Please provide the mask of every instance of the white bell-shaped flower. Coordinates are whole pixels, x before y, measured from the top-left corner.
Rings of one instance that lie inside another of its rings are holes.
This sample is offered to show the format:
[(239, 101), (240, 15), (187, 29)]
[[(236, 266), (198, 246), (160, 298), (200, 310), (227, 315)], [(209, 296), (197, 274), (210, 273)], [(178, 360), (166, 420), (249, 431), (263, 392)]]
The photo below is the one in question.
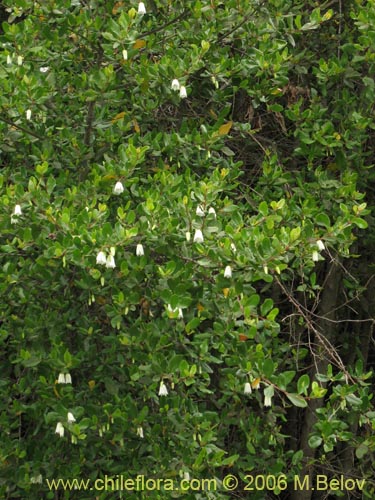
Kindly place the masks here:
[(178, 80), (179, 79), (174, 79), (172, 80), (171, 89), (175, 91), (181, 90), (180, 89), (180, 84)]
[(199, 229), (198, 228), (195, 232), (193, 241), (196, 243), (203, 243), (204, 241), (204, 239), (202, 231)]
[(227, 265), (225, 268), (224, 273), (224, 277), (227, 278), (231, 278), (232, 276), (232, 271), (231, 266)]
[(102, 251), (100, 251), (97, 255), (96, 259), (96, 263), (100, 265), (106, 265), (106, 256), (104, 252)]
[(136, 256), (140, 256), (138, 257), (144, 256), (144, 249), (142, 244), (137, 244), (136, 249)]
[(123, 193), (124, 189), (123, 185), (119, 180), (115, 185), (113, 191), (114, 194), (119, 195)]
[(74, 416), (71, 412), (68, 412), (67, 417), (68, 424), (69, 423), (74, 423), (76, 420)]
[(139, 2), (138, 7), (138, 13), (139, 15), (143, 15), (146, 14), (146, 8), (144, 2)]
[(159, 390), (159, 396), (167, 396), (168, 394), (168, 390), (163, 380), (162, 382), (161, 380)]
[(61, 437), (65, 436), (64, 435), (64, 428), (61, 422), (58, 422), (56, 426), (55, 433), (57, 434)]
[(108, 268), (112, 268), (112, 269), (116, 267), (114, 256), (111, 254), (107, 257), (106, 262), (106, 267)]

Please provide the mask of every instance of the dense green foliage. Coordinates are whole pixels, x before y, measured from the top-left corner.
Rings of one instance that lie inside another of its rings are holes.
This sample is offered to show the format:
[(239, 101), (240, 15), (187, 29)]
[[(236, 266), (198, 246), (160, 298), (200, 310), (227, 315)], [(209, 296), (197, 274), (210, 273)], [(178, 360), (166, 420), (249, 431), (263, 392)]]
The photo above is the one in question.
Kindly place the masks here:
[[(293, 476), (308, 472), (367, 479), (362, 498), (373, 498), (375, 452), (372, 366), (375, 354), (371, 341), (375, 302), (371, 208), (374, 201), (373, 148), (375, 80), (375, 7), (372, 1), (323, 2), (282, 0), (145, 1), (146, 14), (138, 13), (138, 2), (94, 0), (3, 0), (0, 61), (0, 151), (0, 290), (1, 405), (0, 498), (94, 498), (86, 492), (49, 492), (44, 478), (101, 478), (104, 474), (175, 478), (188, 471), (191, 478), (217, 478), (219, 483), (226, 474), (285, 474), (292, 485)], [(228, 498), (235, 494), (221, 490), (214, 493), (138, 492), (136, 498)], [(294, 498), (291, 485), (286, 491), (253, 492), (250, 498)], [(97, 499), (118, 498), (117, 493), (97, 492)], [(249, 497), (238, 488), (236, 498)]]

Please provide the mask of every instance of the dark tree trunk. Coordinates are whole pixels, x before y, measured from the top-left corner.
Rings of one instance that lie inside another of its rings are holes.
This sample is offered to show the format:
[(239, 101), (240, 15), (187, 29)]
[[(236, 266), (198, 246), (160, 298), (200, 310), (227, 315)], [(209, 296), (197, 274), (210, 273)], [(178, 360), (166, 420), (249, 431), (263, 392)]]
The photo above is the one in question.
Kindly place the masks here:
[[(336, 324), (331, 320), (335, 320), (335, 313), (338, 303), (338, 298), (341, 281), (341, 269), (338, 262), (334, 261), (329, 264), (326, 281), (324, 286), (318, 311), (319, 319), (317, 322), (317, 330), (314, 341), (313, 364), (310, 374), (310, 380), (316, 379), (316, 373), (326, 374), (330, 358), (329, 346), (335, 344)], [(308, 476), (310, 488), (314, 484), (314, 462), (316, 450), (309, 447), (308, 441), (317, 420), (316, 411), (323, 406), (324, 402), (323, 398), (309, 400), (308, 406), (305, 411), (300, 440), (299, 449), (303, 451), (305, 465), (301, 473), (301, 480)], [(295, 491), (291, 492), (291, 500), (311, 500), (313, 491), (310, 489)], [(326, 384), (320, 383), (323, 387)]]

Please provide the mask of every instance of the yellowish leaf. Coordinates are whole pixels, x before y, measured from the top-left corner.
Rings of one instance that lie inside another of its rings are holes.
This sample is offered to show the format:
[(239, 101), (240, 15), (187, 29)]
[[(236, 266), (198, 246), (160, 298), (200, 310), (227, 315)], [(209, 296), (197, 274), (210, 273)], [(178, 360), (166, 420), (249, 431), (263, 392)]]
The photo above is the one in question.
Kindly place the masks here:
[(233, 122), (231, 121), (228, 122), (220, 126), (219, 131), (218, 130), (219, 135), (227, 135), (229, 132), (233, 124)]
[(60, 395), (57, 390), (56, 385), (54, 385), (53, 389), (55, 394), (57, 398), (60, 398)]
[(331, 9), (329, 9), (322, 17), (322, 21), (326, 21), (330, 19), (331, 19), (331, 18), (333, 14), (333, 10)]
[(136, 133), (140, 133), (140, 128), (138, 123), (136, 119), (133, 119), (133, 123), (134, 129)]
[(204, 306), (199, 303), (198, 302), (197, 308), (199, 312), (202, 312), (204, 310)]
[(140, 49), (145, 47), (146, 45), (146, 41), (141, 39), (139, 39), (134, 42), (133, 47), (135, 49)]
[(258, 389), (260, 384), (261, 379), (259, 378), (255, 378), (257, 379), (254, 379), (251, 383), (252, 388), (254, 389)]
[(228, 288), (223, 288), (223, 294), (225, 298), (227, 298), (229, 294), (230, 289)]
[(90, 380), (88, 383), (90, 390), (93, 390), (96, 384), (97, 383), (93, 380)]
[(117, 1), (112, 10), (112, 14), (116, 15), (118, 11), (122, 6), (124, 2), (122, 1)]
[(110, 121), (113, 123), (114, 123), (121, 119), (125, 116), (126, 113), (124, 111), (119, 113)]

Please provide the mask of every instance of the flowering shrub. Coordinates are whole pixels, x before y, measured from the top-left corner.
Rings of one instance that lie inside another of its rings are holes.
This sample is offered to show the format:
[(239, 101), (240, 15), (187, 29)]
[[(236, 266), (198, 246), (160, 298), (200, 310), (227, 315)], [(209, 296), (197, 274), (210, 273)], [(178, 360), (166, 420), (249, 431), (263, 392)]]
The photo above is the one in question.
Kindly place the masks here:
[[(370, 2), (345, 3), (340, 12), (287, 1), (227, 1), (145, 2), (58, 0), (4, 0), (0, 55), (2, 163), (0, 175), (1, 401), (0, 493), (2, 498), (70, 498), (47, 491), (44, 478), (94, 478), (125, 473), (131, 476), (216, 478), (220, 482), (228, 471), (243, 479), (246, 474), (285, 474), (290, 482), (296, 474), (313, 474), (315, 463), (331, 474), (366, 477), (366, 495), (373, 495), (374, 414), (371, 387), (371, 320), (374, 316), (370, 216), (373, 177), (368, 168), (373, 162), (374, 32), (367, 18), (375, 19), (375, 10)], [(229, 498), (224, 491), (195, 493), (194, 498)], [(167, 498), (159, 492), (137, 492), (137, 498)], [(292, 492), (291, 498), (310, 499), (313, 491)], [(113, 498), (113, 493), (102, 491), (95, 498)], [(286, 498), (286, 492), (276, 488), (274, 498)], [(88, 498), (85, 492), (74, 491), (74, 498)], [(263, 490), (250, 498), (263, 499)]]

